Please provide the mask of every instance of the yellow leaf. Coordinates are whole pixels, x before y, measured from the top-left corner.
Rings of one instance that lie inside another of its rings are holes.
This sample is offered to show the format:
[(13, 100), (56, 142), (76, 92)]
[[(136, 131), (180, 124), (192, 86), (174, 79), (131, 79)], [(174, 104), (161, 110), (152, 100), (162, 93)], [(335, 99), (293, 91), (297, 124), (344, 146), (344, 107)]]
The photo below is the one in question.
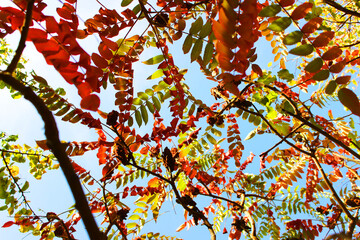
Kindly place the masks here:
[(17, 176), (19, 173), (19, 167), (14, 165), (10, 167), (11, 173), (13, 176)]

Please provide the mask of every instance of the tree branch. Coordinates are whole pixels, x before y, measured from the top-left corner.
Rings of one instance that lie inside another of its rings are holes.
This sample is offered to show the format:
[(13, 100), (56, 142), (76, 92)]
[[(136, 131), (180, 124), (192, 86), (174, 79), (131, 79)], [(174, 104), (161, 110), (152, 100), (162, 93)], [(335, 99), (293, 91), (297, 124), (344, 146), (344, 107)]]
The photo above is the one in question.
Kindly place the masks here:
[(32, 19), (32, 13), (35, 0), (29, 0), (27, 6), (26, 14), (25, 17), (25, 21), (21, 31), (21, 36), (18, 47), (16, 50), (15, 56), (13, 58), (11, 62), (8, 66), (6, 72), (11, 73), (13, 73), (17, 67), (17, 65), (21, 57), (23, 51), (26, 45), (25, 43), (27, 38), (29, 27), (31, 23)]
[(32, 103), (38, 112), (44, 122), (45, 134), (47, 140), (47, 144), (57, 159), (69, 185), (73, 196), (75, 200), (75, 205), (78, 210), (86, 228), (91, 240), (97, 240), (105, 238), (101, 232), (100, 232), (90, 209), (79, 179), (73, 168), (70, 160), (59, 138), (59, 132), (55, 120), (51, 111), (47, 107), (40, 97), (35, 94), (30, 87), (27, 87), (15, 78), (8, 72), (0, 72), (0, 79), (13, 88), (21, 93), (24, 97), (26, 99)]
[(346, 8), (344, 7), (332, 0), (324, 0), (323, 2), (327, 4), (344, 13), (347, 14), (358, 17), (360, 17), (360, 13)]

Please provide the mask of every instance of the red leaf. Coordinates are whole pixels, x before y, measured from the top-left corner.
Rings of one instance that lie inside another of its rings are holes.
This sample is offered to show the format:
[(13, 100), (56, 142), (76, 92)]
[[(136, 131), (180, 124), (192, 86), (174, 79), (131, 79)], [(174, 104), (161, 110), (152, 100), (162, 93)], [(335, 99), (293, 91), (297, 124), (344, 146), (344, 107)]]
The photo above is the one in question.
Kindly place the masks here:
[(100, 105), (100, 100), (98, 96), (94, 94), (91, 94), (83, 98), (82, 99), (80, 104), (81, 108), (93, 111), (96, 111)]
[(358, 98), (355, 93), (351, 90), (347, 88), (341, 88), (338, 93), (338, 96), (341, 103), (346, 107), (354, 114), (360, 116), (360, 103)]
[(106, 60), (98, 54), (97, 53), (93, 53), (91, 57), (95, 65), (99, 67), (100, 68), (105, 68), (109, 65), (108, 64), (107, 60)]
[(342, 54), (342, 50), (337, 46), (335, 46), (331, 48), (322, 55), (322, 59), (325, 60), (333, 60), (337, 58)]
[(91, 94), (92, 91), (90, 86), (89, 83), (85, 82), (82, 83), (78, 85), (77, 84), (78, 94), (83, 98)]
[(119, 47), (117, 43), (104, 37), (101, 37), (102, 40), (106, 46), (110, 49), (114, 51), (116, 51)]
[(304, 18), (309, 11), (310, 11), (313, 5), (313, 4), (309, 2), (306, 2), (302, 4), (295, 8), (296, 9), (292, 12), (291, 17), (294, 20), (298, 20)]
[(294, 4), (295, 0), (280, 0), (279, 4), (283, 7), (286, 7)]
[(252, 70), (256, 73), (261, 77), (263, 74), (263, 72), (261, 68), (256, 64), (252, 64)]
[(141, 154), (146, 155), (147, 154), (149, 150), (149, 146), (148, 145), (144, 147), (140, 150), (140, 152)]
[(2, 228), (6, 228), (11, 226), (16, 223), (12, 221), (9, 221), (5, 223), (2, 227)]
[(323, 47), (327, 46), (333, 37), (334, 37), (335, 33), (331, 31), (327, 31), (322, 33), (317, 37), (315, 39), (313, 43), (312, 43), (314, 47)]
[(316, 17), (312, 19), (302, 27), (302, 32), (305, 33), (309, 33), (307, 34), (315, 32), (321, 25), (323, 20), (321, 17)]
[(47, 32), (44, 31), (40, 29), (30, 28), (28, 34), (27, 38), (28, 42), (30, 40), (34, 42), (34, 43), (39, 42), (43, 42), (47, 41)]
[(338, 84), (345, 84), (349, 82), (351, 78), (351, 76), (341, 76), (337, 78), (336, 77), (335, 82)]
[(57, 22), (53, 16), (47, 16), (45, 20), (46, 22), (46, 29), (49, 33), (53, 33), (61, 31), (60, 30), (59, 26)]

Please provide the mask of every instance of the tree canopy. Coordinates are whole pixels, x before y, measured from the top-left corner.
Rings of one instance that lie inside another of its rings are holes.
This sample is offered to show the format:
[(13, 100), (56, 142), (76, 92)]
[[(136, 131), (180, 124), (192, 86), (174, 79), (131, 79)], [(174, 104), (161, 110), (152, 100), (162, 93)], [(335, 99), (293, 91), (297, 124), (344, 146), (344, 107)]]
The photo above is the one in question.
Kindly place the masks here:
[[(78, 239), (77, 232), (84, 225), (90, 239), (179, 239), (177, 233), (188, 228), (205, 228), (209, 234), (204, 239), (360, 239), (359, 221), (360, 195), (359, 191), (360, 141), (358, 134), (360, 110), (359, 92), (360, 1), (356, 0), (217, 0), (124, 0), (116, 2), (96, 1), (96, 14), (84, 20), (79, 12), (80, 0), (59, 0), (61, 7), (48, 0), (13, 0), (14, 6), (0, 7), (0, 88), (11, 93), (14, 99), (22, 96), (35, 107), (44, 124), (45, 139), (36, 139), (36, 144), (17, 144), (14, 133), (1, 132), (0, 210), (7, 212), (12, 219), (1, 223), (3, 229), (18, 227), (20, 232), (33, 234), (36, 239)], [(31, 206), (37, 200), (26, 197), (33, 183), (57, 169), (61, 169), (74, 197), (74, 204), (62, 213), (55, 207), (44, 215)], [(56, 83), (63, 88), (55, 88), (52, 81), (37, 74), (36, 68), (29, 72), (22, 57), (24, 49), (31, 43), (48, 64), (38, 68), (48, 68), (59, 73), (63, 81)], [(86, 126), (97, 136), (97, 140), (61, 141), (56, 120)], [(162, 234), (161, 227), (149, 232), (146, 226), (170, 215), (184, 222), (170, 236)], [(188, 68), (198, 68), (204, 83), (203, 88), (191, 87), (192, 74), (182, 67), (179, 56), (188, 60)], [(184, 215), (163, 214), (163, 205), (169, 202), (182, 209)], [(13, 36), (20, 31), (16, 51), (6, 45), (7, 36)], [(81, 100), (72, 102), (64, 88), (74, 87)], [(97, 162), (95, 169), (78, 159), (90, 157)], [(29, 171), (34, 178), (23, 179), (20, 171)], [(140, 80), (136, 74), (145, 72), (148, 77)], [(139, 91), (135, 84), (146, 86)], [(260, 154), (253, 154), (255, 148), (260, 150)]]

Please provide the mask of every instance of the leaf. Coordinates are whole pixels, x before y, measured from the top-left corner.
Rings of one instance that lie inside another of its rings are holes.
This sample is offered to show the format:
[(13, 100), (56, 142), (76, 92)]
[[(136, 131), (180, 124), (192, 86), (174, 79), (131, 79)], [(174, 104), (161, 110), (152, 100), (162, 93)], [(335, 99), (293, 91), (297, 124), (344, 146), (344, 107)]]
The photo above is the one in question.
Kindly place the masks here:
[(283, 7), (286, 7), (294, 4), (295, 0), (280, 0), (279, 4)]
[(121, 2), (121, 6), (124, 7), (125, 7), (132, 3), (133, 0), (124, 0)]
[(358, 116), (360, 116), (360, 103), (358, 98), (355, 93), (351, 90), (347, 88), (342, 88), (338, 91), (338, 95), (340, 102), (354, 114)]
[(336, 81), (332, 80), (333, 81), (330, 81), (327, 85), (325, 89), (325, 93), (329, 95), (331, 95), (336, 89), (337, 85)]
[(191, 53), (191, 62), (195, 61), (200, 55), (202, 50), (203, 42), (203, 40), (201, 39), (197, 39), (195, 43)]
[(91, 94), (83, 98), (82, 99), (80, 103), (81, 108), (93, 111), (95, 111), (99, 108), (100, 104), (100, 99), (97, 95), (93, 94)]
[(3, 224), (2, 228), (6, 228), (11, 226), (16, 223), (12, 221), (9, 221), (7, 222), (4, 224)]
[(17, 176), (19, 173), (19, 167), (15, 165), (14, 165), (10, 167), (11, 173), (13, 176)]
[(24, 192), (25, 191), (29, 188), (29, 183), (27, 180), (22, 187), (21, 190), (22, 191)]
[(135, 118), (137, 123), (139, 127), (142, 125), (142, 121), (141, 114), (137, 109), (135, 112)]
[(161, 104), (159, 100), (154, 96), (152, 96), (152, 100), (154, 104), (154, 108), (155, 107), (157, 111), (160, 111), (161, 107)]
[(322, 65), (323, 67), (323, 62), (322, 58), (316, 58), (313, 60), (308, 64), (307, 65), (304, 69), (306, 71), (312, 73), (314, 73), (321, 69)]
[(44, 151), (49, 150), (51, 149), (47, 146), (47, 140), (37, 140), (36, 142), (37, 146), (44, 150)]
[(346, 84), (350, 81), (351, 77), (352, 76), (339, 76), (341, 77), (337, 77), (335, 80), (336, 83), (339, 84)]
[(338, 62), (334, 64), (329, 68), (330, 72), (335, 73), (340, 73), (342, 71), (346, 64), (346, 60), (345, 60)]
[(257, 129), (255, 129), (250, 132), (248, 134), (244, 140), (245, 140), (245, 141), (250, 139), (254, 137), (256, 135), (257, 131)]
[(329, 76), (330, 72), (328, 69), (323, 69), (325, 70), (322, 70), (316, 73), (312, 78), (313, 80), (320, 81), (326, 80)]
[(164, 56), (162, 55), (158, 55), (156, 56), (155, 56), (147, 60), (142, 62), (143, 63), (147, 65), (152, 65), (162, 62), (164, 60)]
[(312, 19), (301, 28), (303, 29), (301, 29), (303, 33), (305, 33), (309, 34), (314, 32), (321, 26), (323, 19), (320, 17), (316, 17)]
[(159, 78), (163, 76), (164, 74), (163, 69), (159, 69), (157, 70), (151, 75), (146, 79), (149, 80), (150, 80)]
[(258, 15), (261, 17), (272, 17), (274, 16), (281, 11), (281, 6), (276, 4), (271, 4), (273, 5), (270, 5), (262, 9)]
[(331, 31), (321, 33), (318, 37), (316, 37), (312, 44), (314, 45), (312, 46), (319, 48), (319, 47), (323, 47), (327, 46), (332, 39), (334, 37), (335, 33)]
[(288, 81), (292, 81), (290, 80), (294, 79), (294, 75), (289, 73), (290, 72), (286, 69), (281, 69), (283, 70), (280, 70), (277, 74), (280, 79), (284, 79)]
[(126, 226), (126, 228), (131, 229), (136, 227), (137, 225), (138, 227), (138, 224), (134, 222), (130, 222), (132, 223), (127, 223)]
[(209, 63), (213, 56), (214, 48), (214, 47), (213, 43), (210, 43), (210, 42), (206, 44), (203, 57), (203, 63), (205, 66)]
[(191, 26), (189, 31), (190, 35), (194, 35), (198, 33), (201, 29), (203, 25), (203, 21), (202, 17), (200, 17), (194, 22), (193, 22)]
[(184, 43), (182, 47), (182, 49), (185, 55), (186, 54), (190, 51), (190, 50), (192, 46), (193, 42), (192, 34), (191, 36), (190, 34), (185, 38)]
[(298, 20), (304, 18), (306, 15), (311, 9), (313, 5), (313, 4), (309, 2), (306, 2), (302, 4), (295, 8), (291, 15), (291, 18), (294, 20)]
[(296, 31), (292, 32), (288, 34), (284, 37), (283, 42), (286, 45), (292, 45), (297, 43), (300, 42), (303, 36), (303, 33), (300, 31)]
[(140, 109), (143, 121), (144, 121), (145, 125), (147, 124), (148, 120), (148, 114), (146, 109), (144, 105), (141, 105)]
[(342, 54), (342, 50), (337, 46), (335, 46), (331, 48), (322, 55), (322, 59), (327, 60), (333, 60), (337, 58)]
[(310, 44), (305, 44), (301, 45), (290, 50), (289, 53), (290, 53), (294, 55), (302, 56), (306, 56), (312, 53), (314, 50), (313, 46)]
[(273, 31), (278, 32), (284, 31), (287, 27), (289, 27), (292, 21), (291, 18), (287, 17), (283, 17), (278, 19), (277, 19), (268, 26), (268, 30), (269, 29)]
[(200, 38), (204, 38), (210, 34), (212, 30), (212, 28), (211, 21), (207, 21), (205, 25), (201, 28), (199, 35)]
[(216, 141), (210, 134), (206, 134), (206, 136), (208, 140), (211, 144), (216, 145)]
[(135, 214), (132, 215), (127, 219), (132, 220), (137, 220), (141, 218), (139, 215)]

